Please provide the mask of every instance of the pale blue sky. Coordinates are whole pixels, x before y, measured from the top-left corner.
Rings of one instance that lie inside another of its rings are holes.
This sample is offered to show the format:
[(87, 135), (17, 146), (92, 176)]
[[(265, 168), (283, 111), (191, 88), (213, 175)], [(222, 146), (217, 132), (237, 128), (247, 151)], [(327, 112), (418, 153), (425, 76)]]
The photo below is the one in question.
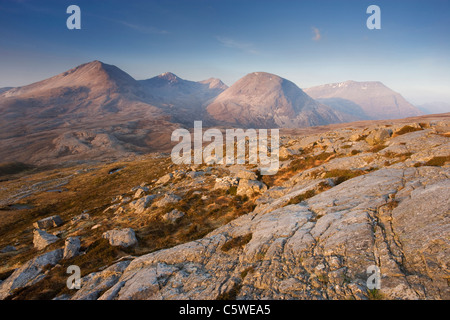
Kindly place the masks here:
[[(8, 1), (0, 0), (0, 87), (25, 85), (52, 76), (82, 63), (97, 60), (116, 65), (137, 79), (146, 79), (168, 70), (188, 80), (201, 80), (216, 76), (229, 85), (248, 73), (256, 71), (271, 72), (291, 80), (302, 88), (320, 84), (349, 80), (364, 81), (377, 80), (403, 94), (410, 102), (419, 103), (438, 100), (450, 102), (450, 0), (419, 1), (415, 0), (321, 0), (317, 1), (283, 0), (279, 1), (251, 0), (166, 0), (162, 1), (64, 0), (42, 1), (22, 0)], [(66, 26), (66, 7), (71, 4), (79, 5), (82, 12), (82, 30), (68, 30)], [(366, 7), (375, 3), (381, 7), (382, 30), (368, 30), (366, 26)]]

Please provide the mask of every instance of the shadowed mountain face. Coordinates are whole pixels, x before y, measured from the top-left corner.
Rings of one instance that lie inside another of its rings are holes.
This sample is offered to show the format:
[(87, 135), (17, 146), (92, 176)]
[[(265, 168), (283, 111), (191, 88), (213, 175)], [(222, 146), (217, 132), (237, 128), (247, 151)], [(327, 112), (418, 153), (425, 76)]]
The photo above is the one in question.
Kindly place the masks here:
[[(305, 92), (313, 98), (319, 100), (333, 108), (347, 114), (355, 115), (354, 112), (355, 105), (360, 107), (360, 109), (357, 115), (360, 119), (391, 119), (422, 115), (420, 110), (408, 102), (399, 94), (390, 89), (380, 82), (365, 82), (345, 81), (347, 82), (328, 84), (304, 89)], [(342, 99), (347, 100), (344, 104), (342, 100), (335, 99)]]
[(293, 83), (287, 80), (272, 74), (261, 72), (256, 72), (247, 75), (239, 80), (229, 88), (222, 93), (208, 105), (207, 110), (210, 116), (216, 120), (225, 124), (240, 125), (246, 127), (287, 127), (285, 128), (312, 126), (342, 122), (342, 117), (330, 108), (317, 102), (311, 98)]
[(201, 120), (204, 113), (205, 104), (227, 88), (219, 79), (212, 78), (201, 82), (186, 81), (169, 72), (147, 80), (138, 81), (117, 67), (96, 61), (82, 65), (45, 80), (22, 87), (8, 88), (0, 92), (0, 157), (5, 161), (18, 161), (36, 163), (60, 162), (124, 157), (154, 151), (168, 151), (170, 146), (170, 136), (173, 130), (181, 124), (192, 126), (194, 120)]
[(0, 88), (0, 94), (13, 88), (14, 87), (3, 87), (5, 88)]
[(150, 79), (139, 81), (146, 93), (152, 97), (152, 103), (159, 107), (171, 116), (172, 121), (184, 124), (188, 126), (192, 126), (195, 120), (201, 120), (198, 116), (202, 117), (206, 104), (212, 99), (228, 88), (220, 79), (211, 78), (207, 80), (196, 82), (182, 79), (170, 72), (167, 72)]
[(46, 162), (58, 159), (58, 161), (95, 159), (113, 156), (125, 156), (148, 151), (150, 147), (158, 149), (158, 145), (148, 138), (156, 132), (167, 133), (175, 126), (166, 120), (170, 119), (158, 108), (149, 102), (151, 98), (131, 76), (114, 66), (95, 61), (77, 67), (48, 79), (26, 86), (9, 90), (0, 94), (0, 157), (3, 161)]

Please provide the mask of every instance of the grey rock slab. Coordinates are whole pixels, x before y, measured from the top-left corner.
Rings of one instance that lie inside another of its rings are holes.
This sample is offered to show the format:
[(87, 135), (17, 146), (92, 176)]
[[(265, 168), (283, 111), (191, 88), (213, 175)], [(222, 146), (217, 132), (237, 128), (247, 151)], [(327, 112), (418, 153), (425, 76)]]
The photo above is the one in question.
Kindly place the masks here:
[(63, 253), (63, 249), (58, 249), (53, 251), (48, 252), (30, 260), (14, 271), (4, 282), (0, 284), (0, 299), (4, 299), (13, 293), (14, 290), (22, 288), (28, 286), (32, 285), (45, 277), (43, 268), (49, 265), (55, 265), (62, 259)]

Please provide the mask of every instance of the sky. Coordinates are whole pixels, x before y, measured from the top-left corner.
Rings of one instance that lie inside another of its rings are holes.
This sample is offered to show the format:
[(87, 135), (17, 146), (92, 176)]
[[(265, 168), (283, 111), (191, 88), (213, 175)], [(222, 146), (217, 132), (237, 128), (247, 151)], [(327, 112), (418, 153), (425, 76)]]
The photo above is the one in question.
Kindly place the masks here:
[[(139, 80), (149, 78), (169, 70), (184, 79), (197, 81), (215, 77), (230, 85), (248, 73), (262, 71), (273, 73), (294, 82), (301, 88), (349, 80), (362, 81), (380, 81), (415, 104), (437, 101), (450, 102), (450, 0), (315, 0), (165, 0), (161, 1), (141, 0), (54, 0), (50, 1), (16, 0), (0, 0), (0, 87), (26, 85), (52, 76), (84, 63), (95, 60), (115, 65)], [(369, 30), (366, 25), (368, 5), (377, 4), (381, 10), (381, 30)], [(81, 8), (81, 30), (69, 30), (66, 25), (68, 6), (75, 4)]]

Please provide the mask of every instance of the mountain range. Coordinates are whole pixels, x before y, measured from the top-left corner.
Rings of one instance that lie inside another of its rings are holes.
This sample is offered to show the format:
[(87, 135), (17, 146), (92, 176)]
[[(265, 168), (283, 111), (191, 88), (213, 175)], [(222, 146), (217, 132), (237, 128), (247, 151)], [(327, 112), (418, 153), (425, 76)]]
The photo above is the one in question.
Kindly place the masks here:
[(345, 81), (346, 82), (327, 84), (305, 89), (303, 90), (313, 98), (349, 116), (355, 117), (355, 120), (374, 120), (391, 119), (418, 116), (423, 114), (419, 109), (408, 102), (398, 93), (395, 92), (380, 82), (376, 81), (365, 82)]
[(155, 151), (169, 151), (171, 146), (170, 135), (176, 127), (192, 127), (194, 120), (203, 120), (205, 126), (229, 126), (265, 128), (298, 128), (362, 120), (400, 118), (423, 114), (420, 110), (410, 104), (400, 95), (378, 82), (358, 82), (352, 81), (315, 87), (302, 90), (291, 81), (266, 72), (256, 72), (248, 74), (229, 87), (219, 79), (213, 78), (202, 81), (185, 80), (169, 72), (144, 80), (136, 80), (118, 67), (98, 61), (94, 61), (74, 68), (53, 77), (22, 87), (0, 89), (0, 157), (5, 161), (18, 161), (30, 163), (54, 163), (123, 157)]

